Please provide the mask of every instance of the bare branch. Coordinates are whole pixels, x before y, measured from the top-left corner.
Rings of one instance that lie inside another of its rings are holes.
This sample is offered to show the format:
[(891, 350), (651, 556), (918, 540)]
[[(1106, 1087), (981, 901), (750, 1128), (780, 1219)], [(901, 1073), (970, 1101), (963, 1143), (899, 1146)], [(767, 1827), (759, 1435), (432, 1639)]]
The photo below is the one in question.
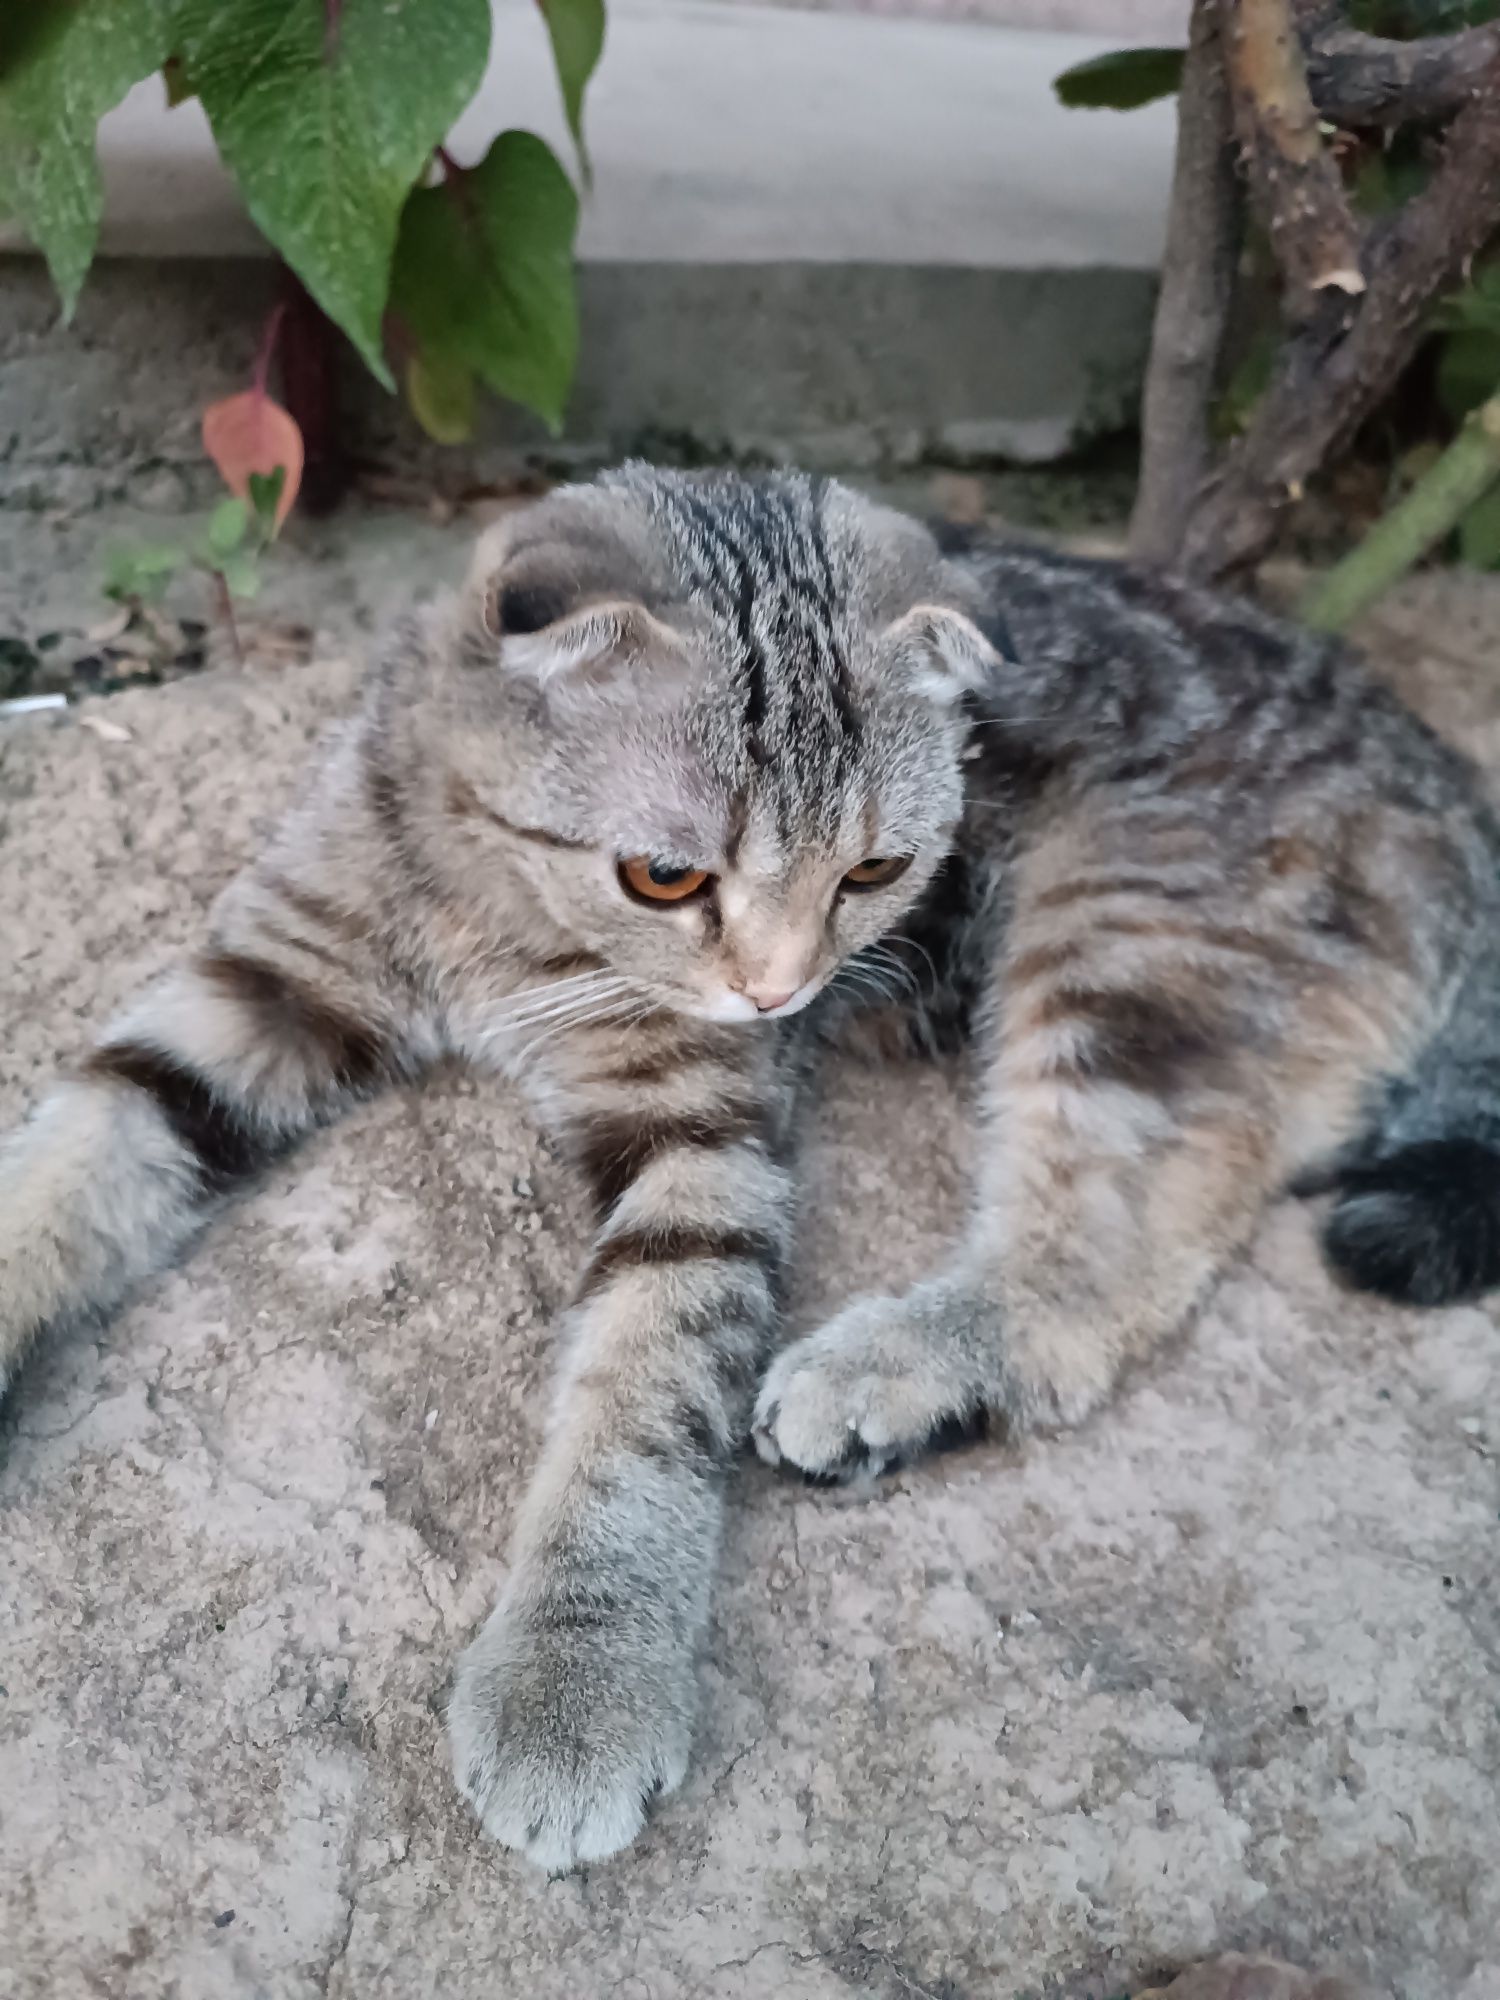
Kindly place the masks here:
[(1496, 59), (1449, 130), (1441, 161), (1430, 181), (1372, 241), (1365, 260), (1368, 287), (1351, 326), (1330, 309), (1286, 343), (1272, 384), (1224, 465), (1199, 497), (1184, 539), (1181, 562), (1186, 573), (1208, 578), (1245, 565), (1264, 552), (1284, 506), (1309, 476), (1342, 449), (1407, 364), (1425, 329), (1432, 302), (1459, 281), (1467, 264), (1500, 225), (1500, 62)]
[(1500, 53), (1500, 22), (1446, 34), (1401, 41), (1363, 33), (1346, 25), (1338, 0), (1297, 0), (1297, 27), (1302, 40), (1309, 93), (1322, 117), (1345, 128), (1394, 127), (1406, 122), (1444, 122), (1467, 103)]
[(1129, 537), (1130, 554), (1141, 561), (1167, 563), (1177, 554), (1199, 486), (1208, 475), (1212, 457), (1209, 413), (1233, 290), (1241, 198), (1230, 146), (1229, 101), (1220, 45), (1218, 0), (1195, 0), (1178, 104), (1178, 134), (1166, 246), (1143, 398), (1141, 469)]
[(1360, 265), (1359, 236), (1335, 162), (1324, 146), (1309, 93), (1300, 44), (1290, 15), (1290, 0), (1223, 0), (1224, 53), (1236, 123), (1256, 203), (1265, 218), (1272, 248), (1285, 283), (1285, 314), (1295, 325), (1311, 319), (1323, 293), (1333, 288), (1349, 295), (1363, 291), (1365, 282)]

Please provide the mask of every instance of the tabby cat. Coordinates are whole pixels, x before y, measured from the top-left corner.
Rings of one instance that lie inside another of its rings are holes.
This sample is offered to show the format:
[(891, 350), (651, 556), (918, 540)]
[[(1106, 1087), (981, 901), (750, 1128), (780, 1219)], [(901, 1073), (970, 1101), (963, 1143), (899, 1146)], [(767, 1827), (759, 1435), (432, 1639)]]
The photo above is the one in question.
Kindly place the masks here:
[[(567, 1323), (555, 1410), (497, 1609), (459, 1663), (449, 1719), (458, 1780), (490, 1833), (556, 1871), (621, 1849), (685, 1772), (727, 1472), (750, 1431), (762, 1456), (826, 1478), (872, 1471), (985, 1414), (1011, 1434), (1080, 1421), (1189, 1315), (1278, 1191), (1328, 1193), (1325, 1245), (1345, 1280), (1418, 1304), (1471, 1296), (1500, 1279), (1500, 844), (1469, 768), (1341, 650), (1204, 591), (1123, 568), (978, 541), (957, 547), (833, 484), (803, 477), (684, 476), (634, 465), (517, 514), (483, 546), (467, 591), (420, 619), (390, 653), (269, 850), (222, 893), (201, 950), (121, 1016), (0, 1157), (0, 1379), (44, 1326), (112, 1303), (181, 1248), (220, 1199), (350, 1102), (452, 1053), (517, 1073), (573, 1149), (597, 1201), (598, 1229)], [(906, 1296), (862, 1298), (770, 1361), (793, 1218), (799, 1099), (821, 1049), (873, 1007), (915, 1049), (974, 1042), (984, 1140), (962, 1248)]]

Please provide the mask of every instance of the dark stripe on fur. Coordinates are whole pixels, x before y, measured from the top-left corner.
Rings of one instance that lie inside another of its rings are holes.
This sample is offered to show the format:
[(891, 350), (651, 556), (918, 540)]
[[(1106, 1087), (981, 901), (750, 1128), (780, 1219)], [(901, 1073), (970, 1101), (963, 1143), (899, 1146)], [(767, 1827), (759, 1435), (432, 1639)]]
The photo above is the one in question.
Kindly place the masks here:
[(450, 772), (446, 788), (446, 809), (455, 816), (481, 818), (515, 839), (551, 850), (579, 852), (591, 851), (592, 843), (563, 836), (544, 828), (516, 823), (483, 802), (468, 781)]
[(1083, 1021), (1092, 1030), (1081, 1062), (1088, 1076), (1166, 1098), (1187, 1085), (1208, 1083), (1229, 1067), (1231, 1056), (1223, 1032), (1204, 1020), (1202, 1013), (1167, 996), (1116, 991), (1086, 992), (1068, 990), (1056, 995), (1041, 1010), (1047, 1019)]
[(529, 963), (537, 970), (549, 976), (558, 977), (605, 969), (605, 960), (592, 953), (581, 950), (553, 954), (534, 959), (527, 954)]
[(606, 1215), (654, 1157), (678, 1149), (717, 1150), (764, 1138), (766, 1121), (761, 1105), (748, 1101), (733, 1101), (707, 1112), (650, 1115), (608, 1114), (596, 1116), (578, 1127), (574, 1138), (580, 1162), (590, 1184), (600, 1215)]
[(82, 1066), (86, 1075), (125, 1083), (150, 1095), (176, 1137), (197, 1161), (205, 1193), (221, 1194), (269, 1164), (283, 1148), (214, 1094), (204, 1079), (175, 1059), (141, 1042), (107, 1045), (94, 1051)]
[(1078, 903), (1127, 894), (1174, 902), (1200, 902), (1206, 892), (1203, 888), (1171, 884), (1144, 873), (1076, 878), (1041, 891), (1031, 901), (1037, 910), (1051, 910), (1069, 907)]
[(399, 835), (403, 822), (399, 790), (393, 776), (373, 763), (366, 763), (364, 775), (365, 792), (372, 814), (380, 826), (391, 836)]
[(255, 927), (260, 940), (274, 943), (289, 952), (301, 952), (334, 970), (347, 974), (348, 966), (337, 952), (321, 941), (298, 934), (286, 926), (263, 916)]
[(329, 932), (347, 943), (356, 944), (368, 942), (372, 935), (371, 927), (365, 919), (329, 898), (298, 883), (281, 873), (273, 873), (266, 878), (266, 886), (279, 900), (309, 923)]
[(197, 971), (220, 997), (240, 1005), (257, 1018), (257, 1029), (272, 1046), (290, 1043), (325, 1067), (330, 1081), (339, 1089), (357, 1091), (370, 1088), (397, 1068), (390, 1044), (378, 1026), (344, 1011), (323, 995), (278, 968), (235, 952), (220, 951), (197, 961)]
[(617, 1233), (596, 1246), (585, 1272), (579, 1296), (586, 1297), (618, 1272), (683, 1262), (712, 1260), (750, 1261), (773, 1271), (779, 1260), (779, 1249), (773, 1237), (755, 1230), (719, 1229), (671, 1223), (656, 1226), (644, 1225)]

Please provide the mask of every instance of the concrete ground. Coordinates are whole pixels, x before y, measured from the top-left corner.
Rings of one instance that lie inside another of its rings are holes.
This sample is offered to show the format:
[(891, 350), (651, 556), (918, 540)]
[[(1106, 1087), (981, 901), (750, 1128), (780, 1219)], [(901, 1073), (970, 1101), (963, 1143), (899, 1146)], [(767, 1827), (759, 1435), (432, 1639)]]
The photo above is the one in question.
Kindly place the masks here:
[[(0, 1986), (4, 2000), (306, 2000), (525, 1995), (527, 2000), (999, 2000), (1120, 1995), (1213, 1948), (1276, 1946), (1303, 1963), (1343, 1963), (1408, 2000), (1491, 2000), (1500, 1988), (1500, 1635), (1497, 1580), (1500, 1320), (1491, 1308), (1415, 1316), (1339, 1295), (1319, 1266), (1306, 1213), (1280, 1206), (1191, 1335), (1080, 1434), (917, 1465), (861, 1506), (745, 1466), (731, 1513), (692, 1778), (633, 1853), (553, 1884), (481, 1840), (449, 1783), (440, 1719), (448, 1665), (493, 1598), (545, 1404), (551, 1334), (585, 1242), (579, 1191), (508, 1088), (456, 1073), (370, 1106), (273, 1174), (111, 1325), (40, 1353), (0, 1424)], [(313, 735), (347, 700), (356, 668), (327, 649), (398, 582), (394, 536), (328, 578), (313, 659), (253, 641), (251, 662), (0, 727), (0, 1120), (20, 1117), (118, 999), (190, 941), (209, 899), (274, 814)], [(795, 1325), (866, 1285), (900, 1281), (938, 1254), (958, 1215), (967, 1146), (958, 1074), (849, 1070), (837, 1078), (816, 1133)], [(1443, 724), (1500, 770), (1493, 585), (1421, 584), (1375, 631), (1381, 657)], [(6, 566), (12, 621), (45, 609), (34, 540)], [(418, 559), (431, 575), (468, 531), (427, 528)]]

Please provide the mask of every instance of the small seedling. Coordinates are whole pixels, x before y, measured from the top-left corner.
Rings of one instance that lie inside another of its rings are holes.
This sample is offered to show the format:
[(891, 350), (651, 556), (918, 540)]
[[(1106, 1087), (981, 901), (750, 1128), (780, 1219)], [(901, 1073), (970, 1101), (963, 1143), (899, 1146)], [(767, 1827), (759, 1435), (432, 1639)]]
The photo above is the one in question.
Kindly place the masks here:
[(243, 663), (243, 653), (233, 611), (233, 601), (254, 598), (262, 583), (261, 560), (278, 530), (278, 516), (286, 474), (282, 466), (268, 474), (250, 473), (247, 500), (231, 496), (219, 501), (196, 539), (179, 543), (149, 543), (115, 550), (108, 559), (104, 588), (109, 598), (133, 606), (158, 603), (179, 573), (192, 569), (209, 577), (238, 662)]

